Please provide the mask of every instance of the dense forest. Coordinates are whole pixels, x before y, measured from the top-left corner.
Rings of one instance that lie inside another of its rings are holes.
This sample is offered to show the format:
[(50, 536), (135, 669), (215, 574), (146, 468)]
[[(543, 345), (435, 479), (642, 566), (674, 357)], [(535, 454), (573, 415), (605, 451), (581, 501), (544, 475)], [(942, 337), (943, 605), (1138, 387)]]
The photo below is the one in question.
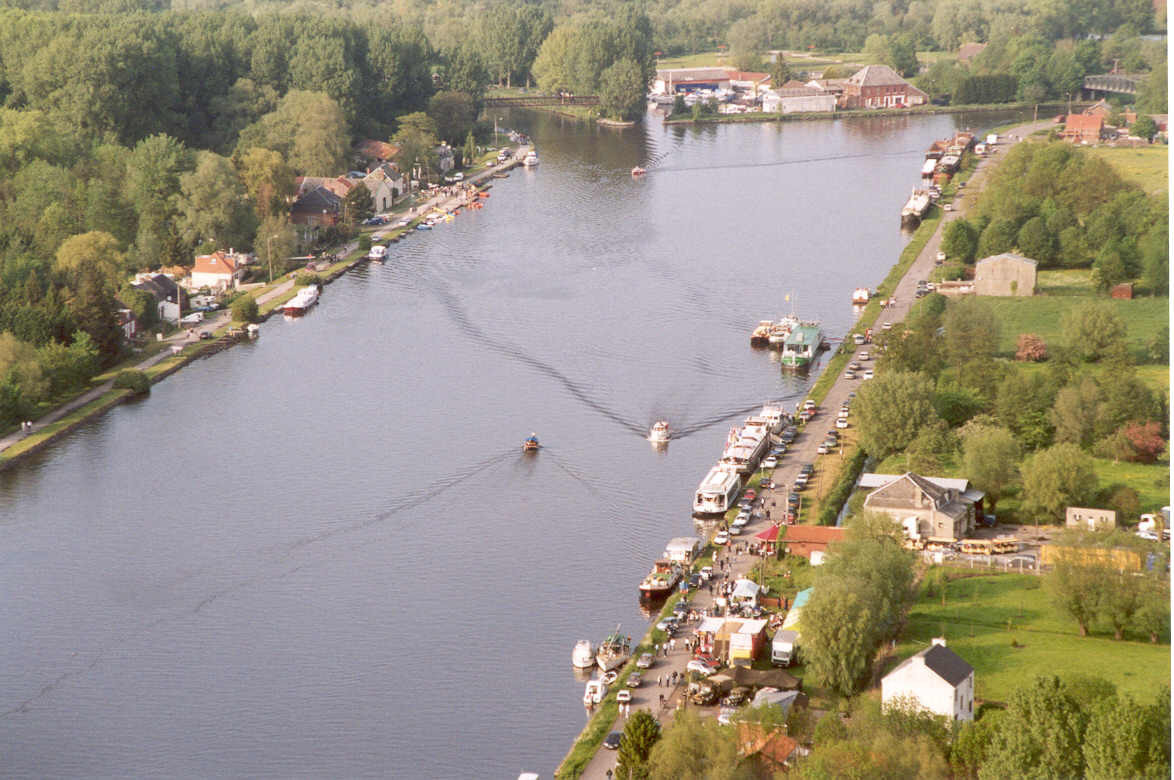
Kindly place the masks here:
[(642, 4), (569, 0), (528, 3), (474, 0), (313, 3), (146, 2), (142, 0), (10, 0), (0, 6), (0, 425), (10, 425), (37, 404), (76, 390), (101, 366), (116, 362), (124, 347), (115, 319), (116, 309), (128, 306), (148, 328), (154, 324), (151, 303), (126, 285), (135, 271), (192, 264), (195, 253), (229, 246), (266, 252), (285, 258), (299, 249), (286, 215), (296, 175), (336, 176), (352, 167), (352, 143), (361, 138), (395, 141), (403, 154), (426, 159), (439, 139), (466, 150), (484, 129), (475, 122), (485, 90), (492, 82), (599, 94), (617, 115), (642, 110), (642, 95), (658, 56), (729, 47), (737, 61), (756, 65), (773, 48), (877, 52), (918, 70), (914, 51), (952, 51), (965, 40), (990, 43), (969, 66), (944, 57), (919, 77), (927, 91), (946, 99), (955, 94), (1002, 99), (1060, 97), (1076, 88), (1084, 74), (1113, 66), (1154, 73), (1138, 102), (1153, 111), (1165, 107), (1165, 47), (1137, 36), (1165, 27), (1147, 0), (866, 2), (862, 0), (691, 0)]

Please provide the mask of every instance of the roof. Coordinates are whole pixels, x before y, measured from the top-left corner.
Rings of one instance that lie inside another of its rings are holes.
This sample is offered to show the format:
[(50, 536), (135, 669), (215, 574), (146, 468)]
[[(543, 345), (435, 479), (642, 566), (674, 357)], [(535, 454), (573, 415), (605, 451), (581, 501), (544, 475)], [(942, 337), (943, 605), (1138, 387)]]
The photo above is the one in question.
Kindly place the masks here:
[(665, 69), (657, 71), (656, 78), (666, 81), (670, 80), (674, 83), (690, 81), (701, 81), (724, 80), (730, 78), (731, 69), (723, 67), (701, 67), (699, 68)]
[(1113, 108), (1105, 99), (1101, 99), (1081, 112), (1085, 115), (1107, 115), (1113, 113)]
[(971, 42), (969, 43), (963, 43), (959, 48), (957, 56), (958, 61), (965, 62), (971, 59), (979, 54), (987, 47), (988, 43), (979, 43)]
[(778, 539), (780, 527), (776, 525), (772, 525), (769, 527), (754, 535), (753, 538), (761, 541), (770, 542), (774, 542)]
[(800, 591), (796, 596), (791, 609), (801, 608), (805, 606), (813, 594), (814, 588), (807, 588), (807, 589)]
[(799, 88), (808, 86), (803, 82), (792, 78), (780, 86), (780, 88), (785, 89)]
[(775, 765), (783, 765), (798, 748), (798, 742), (787, 735), (782, 728), (768, 730), (760, 724), (749, 722), (738, 722), (738, 750), (743, 758), (758, 755)]
[(377, 160), (390, 160), (398, 154), (399, 148), (392, 144), (371, 139), (365, 139), (356, 144), (355, 148), (357, 153), (366, 158)]
[(1035, 268), (1038, 264), (1037, 261), (1012, 252), (1007, 252), (983, 258), (976, 262), (976, 266), (999, 260), (1010, 260), (1022, 263), (1028, 263)]
[(732, 593), (732, 597), (743, 598), (750, 598), (756, 596), (762, 588), (752, 581), (747, 579), (740, 579), (735, 583), (735, 587)]
[(665, 547), (665, 552), (678, 550), (683, 551), (692, 551), (700, 545), (700, 539), (696, 537), (677, 537), (669, 540)]
[(949, 648), (940, 644), (935, 644), (917, 653), (897, 666), (886, 678), (915, 663), (918, 658), (924, 659), (925, 666), (951, 685), (956, 687), (974, 672), (973, 667)]
[(830, 526), (798, 525), (787, 526), (784, 541), (798, 543), (816, 543), (827, 544), (834, 541), (841, 541), (845, 535), (844, 527)]
[(859, 86), (881, 86), (905, 85), (909, 83), (887, 65), (868, 65), (849, 77), (848, 81)]
[(721, 617), (710, 616), (703, 619), (701, 623), (695, 628), (695, 633), (716, 633), (721, 630), (725, 623), (725, 618)]
[(832, 96), (830, 92), (819, 87), (812, 87), (804, 85), (793, 87), (786, 86), (771, 91), (781, 98), (818, 96)]
[(314, 177), (304, 176), (295, 178), (296, 194), (299, 197), (307, 192), (311, 192), (318, 188), (323, 188), (340, 197), (344, 197), (355, 185), (355, 181), (342, 176), (338, 177)]
[[(898, 475), (875, 473), (863, 473), (856, 484), (860, 488), (875, 488), (884, 486), (899, 479), (904, 475)], [(914, 475), (941, 488), (955, 490), (961, 493), (969, 489), (970, 485), (968, 480), (963, 478), (949, 478)]]
[(145, 274), (138, 277), (132, 287), (146, 292), (152, 295), (157, 302), (171, 300), (178, 290), (176, 283), (168, 276), (161, 274)]
[(232, 276), (237, 272), (238, 266), (234, 255), (227, 254), (222, 251), (218, 251), (208, 255), (196, 256), (192, 273), (202, 273)]
[(306, 211), (319, 211), (326, 210), (335, 212), (339, 210), (342, 198), (324, 187), (317, 187), (298, 196), (293, 205), (293, 210)]
[(1084, 132), (1090, 131), (1098, 133), (1102, 129), (1104, 120), (1103, 116), (1097, 115), (1068, 114), (1065, 119), (1065, 132), (1075, 131)]
[(817, 326), (807, 325), (801, 325), (794, 328), (787, 337), (785, 343), (790, 344), (813, 343), (817, 340), (821, 332)]
[(736, 71), (729, 71), (729, 78), (734, 81), (745, 81), (760, 82), (770, 80), (771, 76), (767, 73), (758, 72)]

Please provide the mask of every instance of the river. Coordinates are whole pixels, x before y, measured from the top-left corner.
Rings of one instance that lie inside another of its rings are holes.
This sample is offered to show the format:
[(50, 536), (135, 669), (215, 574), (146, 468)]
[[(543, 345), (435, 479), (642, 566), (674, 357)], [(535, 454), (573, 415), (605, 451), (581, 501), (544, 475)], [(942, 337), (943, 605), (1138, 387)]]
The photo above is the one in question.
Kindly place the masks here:
[[(618, 623), (635, 638), (647, 629), (635, 587), (669, 537), (691, 533), (690, 494), (719, 453), (729, 428), (766, 399), (797, 399), (809, 380), (782, 373), (767, 353), (747, 347), (753, 323), (791, 311), (822, 320), (833, 337), (851, 326), (851, 288), (880, 283), (905, 243), (898, 217), (929, 142), (963, 126), (990, 127), (1006, 114), (665, 128), (654, 118), (633, 130), (605, 130), (537, 113), (506, 118), (535, 137), (542, 165), (495, 183), (487, 207), (394, 246), (387, 265), (357, 268), (327, 288), (317, 309), (299, 321), (270, 320), (258, 340), (196, 363), (154, 388), (149, 398), (119, 407), (0, 477), (0, 765), (5, 776), (512, 777), (525, 768), (549, 777), (586, 719), (569, 655), (577, 638), (598, 640)], [(680, 435), (659, 455), (644, 439), (650, 423), (668, 418)], [(539, 455), (522, 456), (519, 444), (533, 430), (544, 442)], [(627, 173), (638, 162), (651, 170), (641, 181)]]

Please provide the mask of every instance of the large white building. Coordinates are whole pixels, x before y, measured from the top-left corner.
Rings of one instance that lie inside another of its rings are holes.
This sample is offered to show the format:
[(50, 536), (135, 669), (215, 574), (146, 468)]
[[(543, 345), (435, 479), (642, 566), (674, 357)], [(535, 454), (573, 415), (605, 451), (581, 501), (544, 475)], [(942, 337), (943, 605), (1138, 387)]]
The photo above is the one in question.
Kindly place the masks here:
[(762, 101), (762, 112), (770, 113), (834, 112), (837, 105), (837, 95), (819, 88), (805, 85), (796, 87), (782, 87), (764, 91)]
[(884, 706), (900, 706), (909, 702), (920, 708), (955, 720), (970, 721), (974, 719), (973, 707), (974, 693), (974, 668), (946, 646), (946, 639), (934, 638), (930, 646), (907, 659), (882, 679), (882, 701)]

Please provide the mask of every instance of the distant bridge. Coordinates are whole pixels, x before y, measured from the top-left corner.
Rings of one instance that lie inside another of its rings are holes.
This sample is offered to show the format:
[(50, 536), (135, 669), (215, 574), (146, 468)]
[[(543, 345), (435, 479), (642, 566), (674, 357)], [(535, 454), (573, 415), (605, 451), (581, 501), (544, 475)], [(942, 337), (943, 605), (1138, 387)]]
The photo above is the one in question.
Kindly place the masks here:
[(499, 107), (506, 108), (513, 107), (526, 108), (530, 107), (571, 106), (593, 106), (599, 104), (599, 98), (595, 96), (580, 96), (576, 95), (560, 96), (536, 96), (506, 97), (492, 97), (484, 99), (484, 106), (489, 107)]
[(1083, 88), (1088, 97), (1094, 98), (1100, 96), (1096, 93), (1106, 93), (1136, 95), (1139, 79), (1131, 76), (1117, 75), (1094, 75), (1085, 77), (1083, 84)]

